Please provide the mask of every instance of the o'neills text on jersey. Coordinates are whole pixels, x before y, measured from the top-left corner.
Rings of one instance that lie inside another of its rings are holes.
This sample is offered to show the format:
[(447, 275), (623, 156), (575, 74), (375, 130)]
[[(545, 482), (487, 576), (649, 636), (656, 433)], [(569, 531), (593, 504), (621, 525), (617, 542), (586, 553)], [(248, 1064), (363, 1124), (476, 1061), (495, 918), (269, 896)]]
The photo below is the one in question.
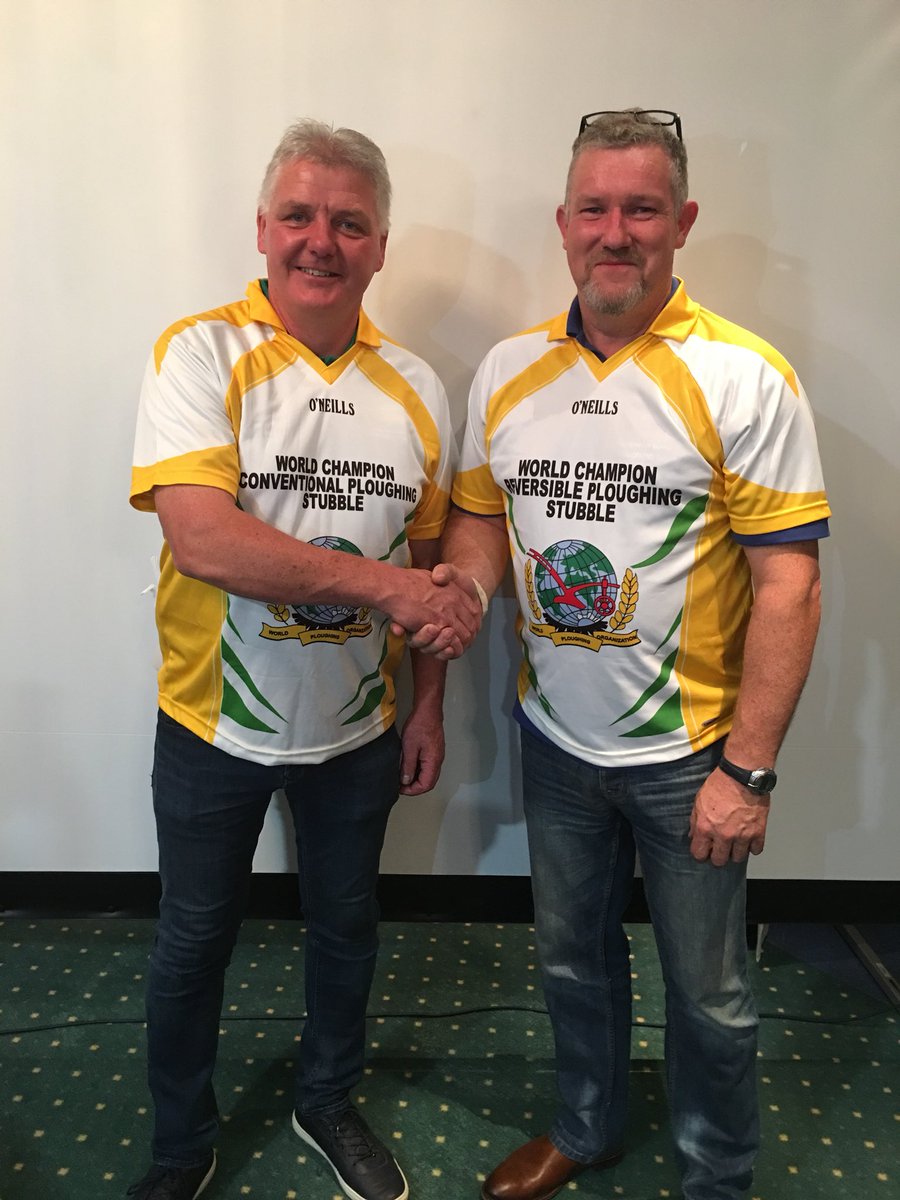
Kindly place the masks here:
[(571, 410), (574, 415), (616, 415), (618, 408), (618, 401), (605, 398), (593, 398), (586, 400), (582, 400), (574, 402)]
[(351, 416), (355, 415), (354, 403), (333, 397), (313, 397), (308, 401), (310, 412), (332, 413)]

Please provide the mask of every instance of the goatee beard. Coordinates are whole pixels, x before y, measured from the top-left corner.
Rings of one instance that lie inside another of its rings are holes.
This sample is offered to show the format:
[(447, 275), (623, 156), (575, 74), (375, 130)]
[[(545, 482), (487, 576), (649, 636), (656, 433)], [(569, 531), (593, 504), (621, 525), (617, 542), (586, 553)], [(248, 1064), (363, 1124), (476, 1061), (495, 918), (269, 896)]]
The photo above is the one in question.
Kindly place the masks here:
[(610, 295), (602, 291), (593, 281), (589, 281), (581, 290), (580, 296), (590, 311), (598, 316), (617, 316), (628, 312), (643, 300), (648, 292), (644, 280), (638, 280), (624, 292)]

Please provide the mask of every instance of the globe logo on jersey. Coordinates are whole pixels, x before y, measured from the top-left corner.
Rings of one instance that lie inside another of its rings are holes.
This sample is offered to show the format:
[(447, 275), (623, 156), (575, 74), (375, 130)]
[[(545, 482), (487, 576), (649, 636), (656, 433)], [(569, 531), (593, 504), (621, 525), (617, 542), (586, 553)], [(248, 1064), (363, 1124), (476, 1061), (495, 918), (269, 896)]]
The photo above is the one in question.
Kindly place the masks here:
[[(306, 606), (295, 606), (292, 610), (296, 619), (310, 626), (329, 627), (336, 627), (357, 619), (359, 610), (356, 608), (338, 605), (318, 604)], [(334, 535), (315, 537), (308, 544), (326, 549), (340, 551), (362, 557), (362, 551), (348, 540)]]
[(539, 563), (534, 572), (534, 585), (538, 601), (548, 622), (561, 629), (580, 629), (586, 631), (607, 628), (606, 620), (616, 608), (615, 595), (619, 587), (612, 566), (606, 556), (588, 543), (578, 540), (566, 540), (555, 544), (542, 554), (532, 549), (528, 555)]
[[(271, 641), (297, 640), (303, 645), (318, 643), (344, 644), (350, 637), (364, 637), (373, 630), (368, 609), (336, 604), (287, 605), (271, 603), (266, 606), (279, 624), (273, 626), (264, 622), (259, 636)], [(326, 535), (310, 539), (309, 545), (342, 552), (363, 557), (361, 550), (347, 539), (334, 535)]]
[(542, 552), (529, 548), (525, 569), (526, 593), (530, 609), (535, 619), (529, 626), (530, 631), (538, 636), (550, 638), (556, 645), (579, 645), (596, 651), (603, 645), (635, 646), (640, 640), (636, 632), (624, 630), (635, 616), (638, 596), (638, 577), (628, 568), (620, 583), (608, 558), (596, 547), (581, 539), (566, 539), (555, 543)]

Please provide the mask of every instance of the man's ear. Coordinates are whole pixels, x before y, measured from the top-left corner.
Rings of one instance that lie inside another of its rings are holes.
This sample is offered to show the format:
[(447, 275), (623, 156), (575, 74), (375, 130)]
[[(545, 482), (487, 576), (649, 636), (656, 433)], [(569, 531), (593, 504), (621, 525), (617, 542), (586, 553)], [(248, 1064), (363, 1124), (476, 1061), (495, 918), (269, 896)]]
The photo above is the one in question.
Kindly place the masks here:
[(376, 272), (380, 271), (384, 265), (386, 248), (388, 237), (388, 231), (380, 235), (380, 248), (381, 252), (380, 261), (377, 267), (375, 268)]
[(256, 218), (257, 228), (257, 246), (260, 253), (265, 255), (266, 251), (265, 245), (266, 219), (266, 214), (262, 209), (258, 209)]
[(679, 249), (683, 247), (687, 239), (688, 235), (696, 220), (698, 215), (699, 209), (697, 202), (688, 200), (682, 208), (677, 221), (679, 232), (676, 248)]
[(568, 220), (565, 205), (559, 205), (556, 212), (556, 221), (562, 237), (563, 248), (566, 249), (566, 243)]

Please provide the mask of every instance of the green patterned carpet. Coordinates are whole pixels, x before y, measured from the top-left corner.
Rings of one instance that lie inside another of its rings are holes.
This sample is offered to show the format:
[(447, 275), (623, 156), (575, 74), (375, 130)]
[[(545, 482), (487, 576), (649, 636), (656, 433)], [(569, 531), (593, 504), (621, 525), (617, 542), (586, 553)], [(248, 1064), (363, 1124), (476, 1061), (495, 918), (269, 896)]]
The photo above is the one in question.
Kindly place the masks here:
[[(370, 1004), (369, 1065), (357, 1099), (373, 1127), (391, 1144), (409, 1179), (411, 1200), (476, 1200), (480, 1181), (516, 1144), (547, 1129), (552, 1113), (552, 1042), (538, 982), (532, 931), (524, 925), (383, 924), (379, 968)], [(98, 1200), (119, 1196), (145, 1170), (151, 1119), (144, 1081), (142, 1010), (143, 979), (152, 930), (151, 921), (10, 919), (0, 923), (0, 1200)], [(759, 1068), (764, 1140), (752, 1195), (763, 1200), (894, 1200), (900, 1193), (900, 1021), (892, 1008), (768, 947), (753, 977), (763, 1019)], [(224, 1121), (216, 1179), (205, 1195), (230, 1200), (330, 1200), (341, 1196), (331, 1176), (290, 1130), (292, 1060), (301, 1031), (303, 930), (296, 924), (247, 921), (229, 973), (216, 1080)], [(636, 995), (628, 1152), (622, 1164), (604, 1173), (589, 1172), (563, 1190), (562, 1196), (652, 1200), (679, 1195), (668, 1132), (662, 1074), (662, 998), (659, 967), (649, 926), (630, 927)]]

